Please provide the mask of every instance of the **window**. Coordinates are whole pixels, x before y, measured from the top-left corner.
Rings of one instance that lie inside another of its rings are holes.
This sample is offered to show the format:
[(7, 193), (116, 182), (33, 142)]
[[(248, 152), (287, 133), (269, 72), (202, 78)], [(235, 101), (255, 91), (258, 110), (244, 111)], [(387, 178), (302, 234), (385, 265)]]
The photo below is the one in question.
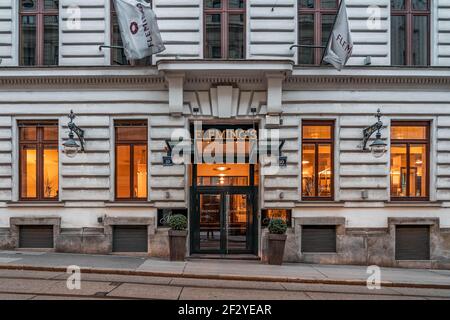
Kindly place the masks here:
[(58, 126), (56, 122), (19, 122), (19, 139), (20, 187), (19, 198), (22, 200), (57, 200), (58, 196), (58, 183), (59, 177), (58, 162)]
[[(111, 65), (151, 65), (151, 57), (147, 57), (138, 60), (128, 61), (126, 56), (124, 50), (116, 47), (123, 47), (122, 37), (120, 32), (118, 20), (114, 5), (114, 1), (111, 0), (110, 6), (111, 10), (111, 45), (115, 48), (110, 48), (111, 56)], [(151, 0), (143, 0), (148, 3), (151, 3)]]
[(430, 0), (391, 0), (391, 61), (392, 65), (420, 65), (424, 66), (429, 65), (429, 57), (430, 41), (429, 37), (430, 31)]
[(302, 130), (302, 199), (307, 200), (333, 200), (333, 133), (334, 123), (331, 121), (303, 121)]
[(205, 50), (204, 54), (205, 58), (222, 59), (244, 59), (244, 55), (245, 48), (244, 44), (245, 34), (245, 0), (205, 0), (204, 7), (205, 14), (204, 18), (205, 24)]
[(59, 0), (20, 0), (20, 64), (25, 66), (58, 65), (59, 45), (59, 18), (58, 14)]
[[(332, 29), (339, 4), (337, 0), (298, 0), (298, 6), (299, 10), (298, 19), (298, 45), (306, 45), (325, 46), (327, 42)], [(298, 47), (298, 58), (299, 64), (313, 64), (320, 65), (322, 56), (323, 49), (317, 48), (306, 48)]]
[(116, 145), (115, 149), (116, 155), (116, 199), (123, 200), (146, 200), (147, 196), (147, 121), (115, 121), (115, 133)]
[(429, 122), (402, 122), (392, 122), (391, 127), (391, 161), (390, 176), (391, 200), (428, 200), (429, 162)]

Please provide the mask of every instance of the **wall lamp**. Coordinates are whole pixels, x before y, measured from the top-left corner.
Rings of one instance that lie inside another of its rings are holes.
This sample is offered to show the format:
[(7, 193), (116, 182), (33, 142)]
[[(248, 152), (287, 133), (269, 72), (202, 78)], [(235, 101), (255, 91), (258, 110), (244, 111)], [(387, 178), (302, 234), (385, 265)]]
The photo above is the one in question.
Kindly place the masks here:
[[(63, 143), (64, 151), (64, 152), (69, 158), (73, 158), (79, 151), (84, 152), (84, 143), (85, 145), (84, 136), (84, 130), (83, 130), (76, 125), (73, 120), (76, 117), (72, 110), (71, 110), (69, 115), (67, 116), (70, 120), (68, 124), (68, 128), (70, 129), (69, 136), (68, 140)], [(74, 133), (76, 134), (80, 142), (80, 146), (74, 139)]]
[(381, 134), (380, 130), (382, 129), (383, 124), (381, 120), (381, 114), (379, 108), (375, 117), (378, 119), (376, 123), (368, 127), (363, 130), (363, 143), (362, 150), (367, 150), (367, 144), (370, 137), (376, 132), (375, 140), (369, 146), (372, 154), (375, 158), (379, 158), (383, 156), (387, 149), (387, 145), (381, 138)]

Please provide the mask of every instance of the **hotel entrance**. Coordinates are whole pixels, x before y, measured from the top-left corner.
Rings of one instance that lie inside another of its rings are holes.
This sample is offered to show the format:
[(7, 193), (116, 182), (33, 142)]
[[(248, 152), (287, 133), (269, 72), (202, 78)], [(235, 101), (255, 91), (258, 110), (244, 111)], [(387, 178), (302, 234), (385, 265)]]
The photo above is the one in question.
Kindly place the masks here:
[[(191, 253), (232, 254), (257, 254), (257, 212), (258, 167), (257, 163), (249, 163), (249, 143), (248, 138), (244, 143), (248, 145), (244, 149), (244, 157), (233, 157), (235, 163), (228, 163), (231, 161), (224, 161), (220, 163), (196, 163), (192, 164), (191, 195), (190, 231), (191, 241)], [(224, 146), (228, 143), (237, 144), (233, 139), (225, 139), (220, 148), (229, 152), (232, 148)], [(202, 149), (211, 142), (203, 141), (194, 143)], [(240, 159), (242, 163), (236, 163)]]

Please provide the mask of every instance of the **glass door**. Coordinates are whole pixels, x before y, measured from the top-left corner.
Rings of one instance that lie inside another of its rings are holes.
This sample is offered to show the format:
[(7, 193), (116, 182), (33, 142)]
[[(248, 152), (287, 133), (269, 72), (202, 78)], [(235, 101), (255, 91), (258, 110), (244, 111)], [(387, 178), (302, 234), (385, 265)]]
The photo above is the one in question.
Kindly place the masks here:
[(230, 190), (211, 190), (199, 191), (197, 194), (196, 205), (198, 216), (193, 226), (194, 230), (193, 235), (193, 252), (200, 253), (218, 253), (222, 254), (237, 253), (251, 253), (253, 248), (253, 235), (252, 231), (253, 221), (253, 212), (252, 199), (253, 195), (251, 191)]

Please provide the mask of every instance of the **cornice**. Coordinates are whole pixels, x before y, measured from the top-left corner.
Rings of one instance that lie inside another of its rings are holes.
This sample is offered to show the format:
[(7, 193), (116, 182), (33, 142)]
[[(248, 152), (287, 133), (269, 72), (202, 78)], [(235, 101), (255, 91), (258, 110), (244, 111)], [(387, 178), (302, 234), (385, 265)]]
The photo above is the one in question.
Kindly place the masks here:
[(353, 76), (345, 75), (341, 76), (329, 75), (323, 75), (291, 76), (286, 78), (285, 83), (290, 84), (324, 85), (368, 85), (372, 86), (383, 85), (417, 86), (450, 86), (450, 72), (448, 76), (423, 76), (419, 77), (397, 76)]

